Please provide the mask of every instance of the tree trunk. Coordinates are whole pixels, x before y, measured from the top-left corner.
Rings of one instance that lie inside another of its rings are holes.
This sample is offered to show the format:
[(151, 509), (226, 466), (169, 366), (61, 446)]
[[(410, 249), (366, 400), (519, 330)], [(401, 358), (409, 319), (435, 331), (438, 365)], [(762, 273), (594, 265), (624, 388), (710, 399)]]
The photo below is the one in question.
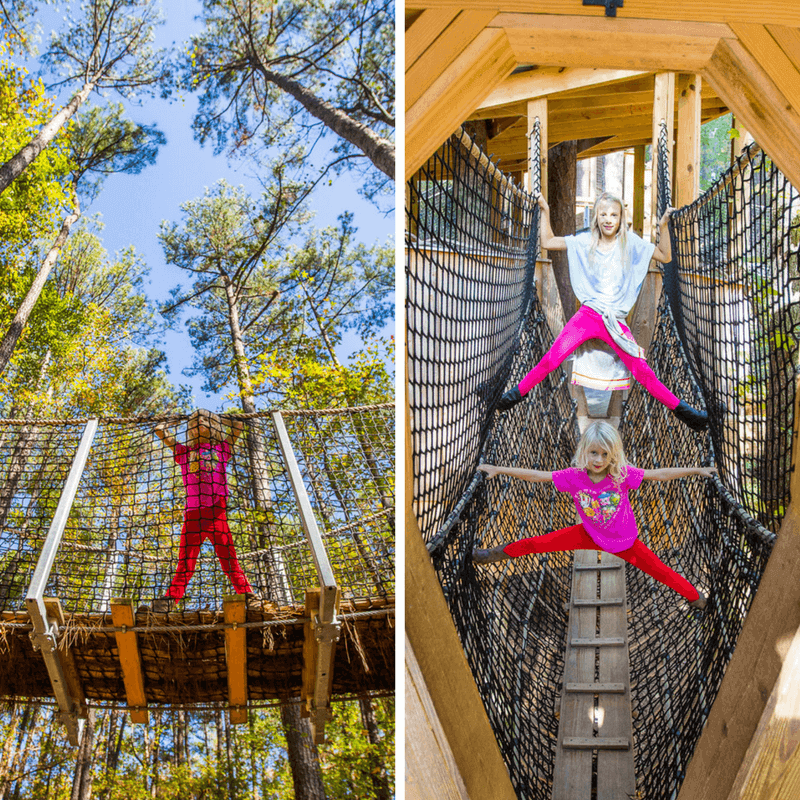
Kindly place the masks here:
[(26, 145), (10, 159), (0, 166), (0, 195), (33, 162), (50, 143), (62, 127), (76, 112), (94, 88), (94, 83), (87, 82), (53, 118), (43, 126), (33, 140)]
[[(371, 779), (375, 790), (375, 796), (377, 800), (391, 800), (391, 791), (385, 766), (374, 751), (372, 757)], [(377, 746), (380, 742), (380, 736), (372, 705), (369, 699), (362, 696), (359, 700), (362, 722), (367, 732), (370, 745)]]
[[(292, 601), (291, 590), (282, 556), (271, 549), (267, 530), (267, 522), (272, 517), (272, 500), (266, 478), (267, 472), (267, 460), (262, 443), (251, 425), (247, 427), (246, 440), (255, 508), (266, 521), (259, 526), (260, 531), (256, 540), (251, 542), (251, 548), (259, 554), (256, 560), (258, 567), (258, 581), (267, 593), (270, 600), (277, 605), (289, 605)], [(242, 410), (248, 414), (256, 412), (254, 396), (239, 318), (237, 295), (233, 283), (226, 277), (225, 284), (229, 315), (229, 322)]]
[[(26, 711), (26, 718), (23, 719), (23, 724), (18, 746), (21, 750), (18, 762), (18, 770), (21, 776), (28, 772), (27, 764), (30, 754), (31, 747), (34, 743), (34, 738), (33, 733), (36, 729), (40, 707), (40, 703), (37, 702), (30, 705)], [(13, 800), (19, 800), (22, 786), (22, 779), (18, 777), (14, 789)], [(36, 743), (39, 744), (37, 736)]]
[(8, 330), (0, 343), (0, 376), (4, 372), (10, 360), (17, 342), (25, 327), (32, 311), (57, 260), (61, 250), (69, 235), (71, 227), (81, 216), (80, 207), (76, 196), (74, 212), (65, 218), (62, 227), (19, 308)]
[(286, 737), (288, 754), (292, 772), (295, 800), (326, 800), (317, 748), (310, 734), (310, 723), (301, 716), (299, 705), (294, 703), (281, 706), (281, 719)]
[(227, 796), (228, 800), (236, 800), (237, 795), (236, 791), (235, 780), (233, 751), (231, 735), (231, 727), (229, 719), (226, 714), (223, 718), (225, 737), (227, 777)]
[[(557, 236), (573, 235), (575, 231), (575, 214), (577, 167), (577, 141), (567, 141), (548, 149), (548, 201), (551, 211), (551, 220), (553, 232)], [(551, 251), (547, 253), (552, 262), (554, 273), (566, 319), (568, 320), (575, 314), (577, 301), (571, 286), (566, 251)]]
[[(289, 748), (289, 758), (297, 800), (324, 800), (321, 771), (309, 721), (300, 717), (299, 707), (293, 704), (281, 707), (281, 717), (287, 741), (293, 741)], [(253, 413), (256, 409), (240, 325), (235, 289), (230, 279), (225, 279), (225, 285), (229, 311), (229, 321), (239, 384), (242, 410), (246, 413)], [(265, 478), (267, 464), (261, 441), (248, 429), (247, 440), (255, 502), (258, 509), (267, 512), (267, 516), (271, 515), (271, 499)], [(273, 577), (274, 589), (290, 598), (288, 580), (282, 563), (272, 556), (269, 566), (270, 571), (268, 577)], [(309, 794), (301, 794), (297, 787), (309, 787)]]
[(84, 726), (78, 751), (71, 794), (71, 800), (90, 800), (93, 777), (92, 771), (94, 742), (95, 718), (94, 710), (90, 708), (88, 712), (88, 717)]
[(363, 153), (377, 168), (391, 179), (395, 178), (395, 149), (393, 143), (377, 135), (369, 126), (354, 119), (328, 102), (318, 97), (299, 83), (262, 65), (257, 57), (253, 57), (253, 65), (267, 81), (274, 84), (297, 100), (310, 114), (322, 122), (339, 136), (352, 144)]

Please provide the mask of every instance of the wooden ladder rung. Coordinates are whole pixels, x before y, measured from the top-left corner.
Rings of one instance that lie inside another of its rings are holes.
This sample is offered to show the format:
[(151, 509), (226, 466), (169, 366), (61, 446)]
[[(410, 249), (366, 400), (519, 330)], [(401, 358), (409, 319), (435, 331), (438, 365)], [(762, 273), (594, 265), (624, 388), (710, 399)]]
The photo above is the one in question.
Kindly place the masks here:
[(574, 565), (574, 569), (579, 570), (612, 570), (620, 569), (623, 564), (622, 560), (618, 562), (614, 563), (578, 564)]
[(598, 638), (575, 638), (571, 639), (570, 644), (576, 647), (583, 647), (592, 646), (596, 647), (601, 646), (624, 646), (625, 642), (624, 638), (620, 637), (600, 637)]
[(625, 684), (621, 683), (609, 683), (594, 682), (590, 683), (566, 683), (566, 692), (585, 693), (625, 693)]
[(607, 606), (618, 606), (623, 604), (623, 598), (602, 599), (596, 598), (593, 599), (579, 598), (572, 601), (572, 605), (576, 607)]
[(562, 747), (568, 749), (628, 750), (630, 747), (629, 739), (621, 737), (565, 737), (562, 742)]

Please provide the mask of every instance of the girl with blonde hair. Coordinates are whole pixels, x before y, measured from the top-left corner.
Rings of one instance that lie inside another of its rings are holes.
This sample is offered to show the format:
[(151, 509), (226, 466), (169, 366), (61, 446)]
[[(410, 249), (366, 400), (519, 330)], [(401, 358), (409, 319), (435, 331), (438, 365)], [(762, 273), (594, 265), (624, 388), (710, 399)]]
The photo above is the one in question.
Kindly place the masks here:
[(638, 538), (638, 527), (629, 501), (629, 492), (638, 488), (644, 480), (667, 481), (690, 476), (710, 477), (717, 472), (713, 467), (664, 468), (653, 470), (643, 470), (628, 464), (625, 458), (621, 439), (616, 429), (605, 421), (596, 421), (589, 425), (580, 440), (570, 468), (554, 472), (502, 467), (482, 464), (478, 467), (490, 477), (501, 474), (532, 482), (552, 481), (558, 491), (567, 492), (572, 496), (581, 523), (542, 535), (510, 542), (490, 549), (473, 549), (473, 561), (482, 564), (513, 558), (528, 554), (577, 550), (598, 550), (614, 554), (676, 591), (695, 608), (704, 609), (708, 599), (688, 581), (666, 565)]
[(165, 596), (156, 600), (150, 609), (145, 606), (140, 609), (163, 613), (173, 610), (176, 602), (182, 599), (196, 568), (196, 564), (203, 541), (207, 538), (213, 546), (221, 567), (230, 580), (237, 594), (244, 594), (248, 607), (258, 608), (259, 603), (238, 561), (227, 519), (227, 504), (228, 492), (226, 471), (234, 444), (245, 428), (240, 420), (225, 420), (215, 413), (204, 409), (198, 409), (188, 418), (185, 445), (166, 432), (164, 422), (157, 425), (154, 432), (173, 453), (175, 462), (179, 466), (186, 495), (177, 569)]
[(594, 388), (609, 389), (628, 388), (631, 375), (656, 399), (672, 410), (675, 415), (692, 429), (700, 430), (707, 425), (707, 414), (682, 401), (660, 382), (646, 362), (642, 351), (624, 321), (637, 299), (651, 260), (667, 264), (672, 258), (668, 221), (673, 209), (666, 210), (659, 223), (661, 231), (658, 246), (646, 242), (627, 228), (622, 200), (605, 192), (595, 202), (590, 230), (574, 236), (556, 237), (552, 231), (549, 207), (542, 194), (536, 198), (541, 210), (541, 245), (547, 250), (567, 250), (571, 286), (582, 305), (557, 337), (548, 352), (517, 386), (504, 394), (498, 405), (499, 410), (507, 410), (522, 400), (525, 395), (585, 342), (596, 338), (606, 343), (617, 357), (611, 364), (622, 365), (622, 373), (607, 377), (602, 385), (581, 378), (579, 369), (573, 370), (573, 382)]

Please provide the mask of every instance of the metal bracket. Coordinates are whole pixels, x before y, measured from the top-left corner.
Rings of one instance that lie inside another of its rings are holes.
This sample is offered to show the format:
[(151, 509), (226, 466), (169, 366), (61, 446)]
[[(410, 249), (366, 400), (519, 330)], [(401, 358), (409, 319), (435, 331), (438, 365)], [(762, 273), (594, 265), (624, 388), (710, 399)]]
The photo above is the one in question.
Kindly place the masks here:
[(605, 6), (605, 16), (610, 17), (616, 17), (616, 9), (624, 6), (624, 0), (583, 0), (583, 6)]
[(324, 645), (330, 645), (339, 641), (341, 632), (341, 622), (336, 618), (331, 622), (321, 622), (317, 615), (314, 619), (315, 633), (315, 637), (317, 642)]

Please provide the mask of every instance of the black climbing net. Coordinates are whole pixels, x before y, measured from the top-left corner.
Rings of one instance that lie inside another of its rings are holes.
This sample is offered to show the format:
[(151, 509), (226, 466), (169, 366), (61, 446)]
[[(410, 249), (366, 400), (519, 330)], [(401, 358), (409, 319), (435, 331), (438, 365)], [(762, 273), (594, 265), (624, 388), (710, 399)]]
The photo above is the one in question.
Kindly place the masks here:
[[(553, 336), (533, 287), (536, 246), (533, 200), (517, 189), (520, 223), (512, 252), (495, 224), (509, 204), (495, 172), (463, 137), (453, 137), (409, 184), (408, 372), (414, 476), (414, 509), (519, 798), (550, 798), (571, 580), (571, 554), (532, 555), (476, 570), (470, 550), (574, 524), (572, 502), (549, 486), (497, 477), (486, 483), (476, 468), (479, 461), (549, 470), (567, 467), (578, 440), (576, 416), (562, 369), (552, 374), (509, 413), (494, 412), (501, 391), (513, 387), (550, 346)], [(642, 540), (671, 566), (712, 597), (704, 615), (688, 609), (672, 591), (631, 567), (627, 567), (633, 718), (638, 792), (652, 799), (675, 797), (737, 641), (787, 505), (797, 353), (797, 265), (796, 194), (768, 159), (753, 147), (696, 203), (672, 216), (674, 264), (665, 271), (665, 288), (672, 273), (678, 293), (663, 292), (647, 362), (672, 391), (687, 402), (710, 409), (710, 432), (695, 434), (636, 385), (631, 391), (620, 427), (629, 460), (641, 468), (717, 464), (719, 481), (690, 480), (646, 484), (632, 497)], [(667, 182), (660, 208), (670, 202)], [(479, 235), (482, 258), (474, 258)]]
[[(186, 495), (182, 474), (171, 450), (153, 433), (158, 419), (100, 420), (46, 588), (46, 595), (59, 598), (65, 611), (75, 615), (107, 612), (111, 598), (128, 598), (146, 604), (164, 595), (177, 568)], [(343, 600), (386, 597), (394, 592), (394, 412), (391, 404), (361, 408), (282, 413), (289, 451), (293, 454)], [(243, 417), (244, 431), (235, 441), (226, 471), (228, 492), (226, 516), (238, 560), (251, 585), (265, 603), (274, 608), (303, 605), (306, 589), (320, 585), (289, 476), (288, 457), (279, 440), (276, 422), (268, 411)], [(0, 421), (0, 612), (9, 620), (22, 608), (87, 421)], [(221, 608), (223, 597), (236, 591), (222, 570), (211, 542), (201, 545), (197, 566), (178, 611)], [(187, 417), (161, 419), (175, 441), (186, 442)]]

